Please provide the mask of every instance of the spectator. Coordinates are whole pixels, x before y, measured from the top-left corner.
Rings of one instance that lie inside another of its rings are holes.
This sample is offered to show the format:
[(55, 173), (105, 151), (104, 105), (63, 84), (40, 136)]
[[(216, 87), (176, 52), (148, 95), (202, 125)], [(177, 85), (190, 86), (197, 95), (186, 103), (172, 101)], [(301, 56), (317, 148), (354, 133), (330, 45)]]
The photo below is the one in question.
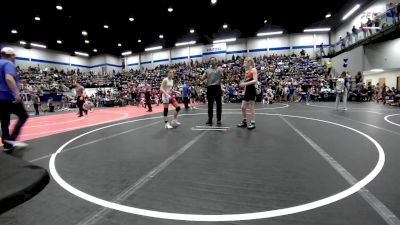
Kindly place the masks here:
[(372, 35), (372, 29), (371, 29), (373, 26), (373, 22), (370, 17), (369, 19), (368, 17), (367, 26), (369, 30), (369, 34)]
[(185, 109), (189, 109), (189, 94), (190, 94), (189, 90), (189, 86), (188, 86), (186, 81), (185, 81), (182, 87), (182, 93), (183, 101), (185, 108)]
[(346, 43), (344, 39), (341, 37), (339, 37), (339, 42), (341, 46), (341, 50), (342, 50), (346, 47)]
[(35, 115), (38, 116), (39, 114), (39, 110), (40, 100), (39, 96), (35, 93), (32, 92), (31, 94), (31, 98), (35, 111)]
[(354, 37), (354, 42), (357, 43), (358, 41), (358, 32), (359, 34), (358, 30), (359, 31), (355, 26), (355, 24), (352, 29), (352, 33)]
[(358, 84), (362, 82), (363, 82), (363, 77), (362, 72), (358, 72), (356, 76), (355, 77), (356, 84)]
[(321, 57), (326, 56), (324, 49), (324, 45), (322, 42), (319, 47), (320, 51), (320, 55)]
[(347, 32), (346, 34), (346, 38), (347, 46), (348, 46), (352, 44), (352, 40), (350, 32)]

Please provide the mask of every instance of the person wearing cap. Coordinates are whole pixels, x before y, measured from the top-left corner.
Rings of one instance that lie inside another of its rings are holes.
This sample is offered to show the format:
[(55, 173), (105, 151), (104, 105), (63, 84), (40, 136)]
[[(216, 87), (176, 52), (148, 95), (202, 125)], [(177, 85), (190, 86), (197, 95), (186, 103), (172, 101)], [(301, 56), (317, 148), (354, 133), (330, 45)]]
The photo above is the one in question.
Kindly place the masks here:
[[(21, 97), (19, 91), (20, 84), (19, 79), (16, 68), (14, 64), (15, 60), (15, 53), (13, 49), (8, 47), (4, 47), (1, 51), (0, 68), (0, 118), (2, 133), (2, 139), (4, 151), (8, 152), (16, 148), (22, 148), (27, 147), (27, 144), (16, 140), (17, 139), (21, 129), (27, 120), (28, 119), (28, 115), (21, 101)], [(17, 114), (18, 120), (14, 127), (12, 134), (10, 135), (9, 131), (10, 119), (11, 114)]]

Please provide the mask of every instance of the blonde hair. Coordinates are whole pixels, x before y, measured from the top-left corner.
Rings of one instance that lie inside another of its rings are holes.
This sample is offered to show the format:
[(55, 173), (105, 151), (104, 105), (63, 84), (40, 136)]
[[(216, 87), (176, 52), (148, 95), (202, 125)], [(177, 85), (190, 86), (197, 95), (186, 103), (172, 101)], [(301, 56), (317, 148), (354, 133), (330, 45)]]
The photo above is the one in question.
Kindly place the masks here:
[(253, 69), (255, 67), (255, 63), (253, 59), (250, 57), (246, 57), (244, 61), (247, 61), (249, 64), (250, 62), (250, 64), (252, 67)]

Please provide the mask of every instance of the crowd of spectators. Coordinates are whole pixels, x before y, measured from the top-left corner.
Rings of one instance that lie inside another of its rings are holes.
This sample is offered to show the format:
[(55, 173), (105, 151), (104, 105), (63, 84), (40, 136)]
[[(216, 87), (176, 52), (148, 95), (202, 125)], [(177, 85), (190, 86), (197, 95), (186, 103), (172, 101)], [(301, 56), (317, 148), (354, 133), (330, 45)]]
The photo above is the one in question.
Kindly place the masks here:
[[(180, 63), (172, 65), (160, 65), (153, 69), (129, 70), (121, 73), (117, 72), (98, 74), (93, 72), (83, 73), (79, 71), (59, 71), (52, 69), (43, 71), (38, 68), (30, 68), (26, 70), (20, 70), (23, 90), (40, 95), (46, 92), (66, 93), (73, 89), (73, 81), (77, 81), (86, 88), (97, 88), (96, 92), (89, 95), (87, 99), (91, 101), (97, 106), (122, 106), (127, 104), (144, 106), (145, 81), (149, 83), (151, 87), (152, 103), (160, 104), (160, 84), (165, 75), (168, 68), (174, 67), (176, 71), (175, 82), (175, 91), (178, 93), (176, 97), (181, 100), (182, 87), (185, 82), (190, 88), (192, 99), (202, 102), (206, 102), (206, 89), (205, 82), (200, 79), (201, 75), (209, 66), (208, 62), (191, 61), (190, 63)], [(294, 54), (289, 56), (282, 55), (262, 56), (254, 58), (259, 75), (258, 87), (261, 93), (256, 99), (265, 103), (282, 102), (325, 101), (334, 100), (335, 96), (334, 88), (336, 77), (330, 66), (333, 62), (319, 59), (313, 59), (304, 54), (298, 55)], [(239, 85), (243, 78), (243, 57), (233, 56), (230, 60), (220, 61), (220, 65), (224, 70), (224, 76), (222, 80), (223, 98), (224, 102), (240, 102), (243, 97), (244, 91)], [(364, 84), (361, 72), (351, 79), (349, 94), (350, 100), (360, 101), (387, 100), (392, 103), (398, 103), (399, 90), (380, 85)], [(71, 102), (72, 98), (65, 96), (59, 108), (65, 108), (66, 102)]]

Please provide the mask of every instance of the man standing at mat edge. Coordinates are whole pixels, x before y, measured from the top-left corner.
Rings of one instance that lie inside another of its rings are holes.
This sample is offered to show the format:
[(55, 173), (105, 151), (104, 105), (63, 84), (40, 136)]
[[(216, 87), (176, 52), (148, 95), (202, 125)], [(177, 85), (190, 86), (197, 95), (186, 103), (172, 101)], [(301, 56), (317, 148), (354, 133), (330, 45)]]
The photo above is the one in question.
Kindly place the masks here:
[(206, 123), (208, 125), (212, 125), (213, 121), (213, 107), (214, 101), (216, 102), (217, 114), (217, 124), (219, 125), (221, 124), (222, 106), (222, 101), (221, 97), (222, 93), (221, 88), (221, 79), (223, 75), (223, 69), (217, 65), (217, 61), (215, 57), (211, 57), (210, 60), (210, 65), (211, 65), (205, 72), (202, 77), (202, 80), (207, 79), (207, 90), (208, 112), (208, 119)]
[[(1, 50), (0, 69), (0, 118), (2, 133), (2, 140), (4, 151), (8, 152), (16, 148), (22, 148), (27, 147), (27, 144), (19, 141), (16, 141), (21, 129), (27, 120), (28, 119), (28, 115), (21, 101), (21, 97), (19, 91), (20, 84), (19, 79), (16, 68), (14, 64), (15, 60), (15, 54), (12, 48), (5, 47)], [(18, 120), (14, 127), (13, 131), (11, 135), (9, 133), (10, 117), (12, 113), (18, 116)]]
[(86, 95), (84, 87), (82, 86), (76, 81), (75, 86), (77, 100), (77, 103), (76, 103), (79, 110), (79, 116), (77, 117), (82, 117), (83, 115), (83, 113), (84, 111), (86, 116), (88, 113), (88, 111), (83, 109), (83, 106), (85, 102), (85, 95)]
[(147, 112), (152, 112), (151, 97), (151, 84), (150, 86), (149, 81), (146, 81), (144, 85), (145, 97), (145, 106), (146, 104), (148, 108)]

